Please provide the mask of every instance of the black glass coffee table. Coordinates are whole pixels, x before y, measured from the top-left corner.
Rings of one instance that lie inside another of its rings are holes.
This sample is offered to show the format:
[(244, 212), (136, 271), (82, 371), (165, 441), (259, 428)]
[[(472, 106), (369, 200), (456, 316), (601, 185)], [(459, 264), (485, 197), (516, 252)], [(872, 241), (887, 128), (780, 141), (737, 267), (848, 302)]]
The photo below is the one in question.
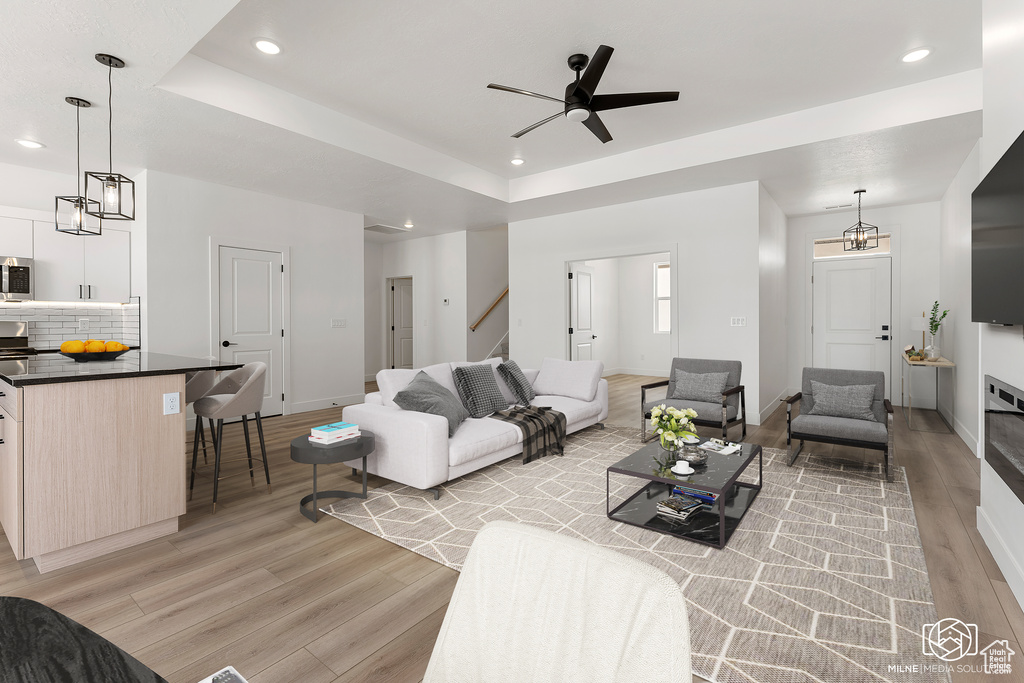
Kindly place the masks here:
[[(723, 549), (745, 513), (762, 488), (763, 478), (763, 458), (761, 446), (742, 443), (740, 452), (730, 455), (708, 452), (708, 461), (703, 465), (694, 466), (694, 473), (689, 475), (677, 475), (663, 467), (669, 454), (655, 441), (608, 468), (606, 474), (606, 512), (609, 519)], [(716, 497), (714, 503), (684, 521), (667, 518), (657, 514), (657, 504), (671, 496), (675, 487), (682, 487)], [(611, 510), (610, 477), (612, 473), (630, 476), (646, 482), (639, 490)], [(741, 475), (756, 457), (758, 462), (758, 483), (739, 481)]]

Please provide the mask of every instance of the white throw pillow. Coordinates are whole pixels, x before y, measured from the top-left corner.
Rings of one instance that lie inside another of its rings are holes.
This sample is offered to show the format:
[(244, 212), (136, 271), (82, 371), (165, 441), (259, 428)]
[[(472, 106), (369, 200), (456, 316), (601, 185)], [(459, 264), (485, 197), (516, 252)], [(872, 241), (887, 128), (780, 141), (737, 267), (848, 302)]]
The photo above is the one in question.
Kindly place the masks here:
[(589, 402), (595, 399), (600, 379), (603, 372), (603, 363), (599, 361), (570, 361), (545, 358), (533, 386), (537, 395), (563, 396)]
[[(406, 388), (418, 374), (419, 369), (386, 369), (378, 372), (376, 378), (383, 405), (391, 407), (397, 407), (394, 398), (396, 394)], [(459, 396), (451, 373), (451, 363), (441, 363), (421, 368), (425, 373), (440, 384), (454, 395)]]

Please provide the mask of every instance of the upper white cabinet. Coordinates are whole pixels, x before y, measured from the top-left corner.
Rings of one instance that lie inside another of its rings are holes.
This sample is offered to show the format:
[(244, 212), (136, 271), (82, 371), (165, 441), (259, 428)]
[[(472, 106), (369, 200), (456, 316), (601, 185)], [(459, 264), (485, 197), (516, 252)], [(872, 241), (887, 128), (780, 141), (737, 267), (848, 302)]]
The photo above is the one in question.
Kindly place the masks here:
[(31, 258), (33, 254), (33, 227), (32, 220), (6, 217), (0, 217), (0, 256), (27, 257)]
[(97, 236), (80, 236), (57, 232), (51, 222), (34, 221), (33, 226), (34, 243), (35, 299), (49, 301), (70, 301), (87, 300), (111, 302), (126, 302), (130, 296), (130, 233), (104, 226), (102, 234)]

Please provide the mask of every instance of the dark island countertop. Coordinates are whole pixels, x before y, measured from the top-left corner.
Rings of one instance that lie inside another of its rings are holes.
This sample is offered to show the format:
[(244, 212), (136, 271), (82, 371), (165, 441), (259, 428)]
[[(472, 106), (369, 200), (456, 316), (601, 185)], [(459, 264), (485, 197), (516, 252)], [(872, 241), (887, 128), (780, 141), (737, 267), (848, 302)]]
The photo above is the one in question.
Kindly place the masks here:
[(21, 360), (0, 360), (0, 379), (15, 387), (41, 384), (126, 378), (176, 374), (202, 370), (228, 370), (239, 368), (242, 364), (132, 350), (112, 361), (77, 362), (59, 354), (44, 353)]

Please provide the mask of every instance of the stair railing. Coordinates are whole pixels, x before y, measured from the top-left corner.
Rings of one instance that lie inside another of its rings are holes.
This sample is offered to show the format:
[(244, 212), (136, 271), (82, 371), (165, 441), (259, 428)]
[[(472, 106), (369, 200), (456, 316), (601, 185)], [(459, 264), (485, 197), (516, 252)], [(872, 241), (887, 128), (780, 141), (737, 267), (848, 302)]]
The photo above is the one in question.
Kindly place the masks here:
[(477, 327), (481, 324), (509, 292), (509, 287), (506, 287), (505, 289), (484, 313), (477, 321), (476, 323), (470, 326), (470, 330), (475, 331)]

